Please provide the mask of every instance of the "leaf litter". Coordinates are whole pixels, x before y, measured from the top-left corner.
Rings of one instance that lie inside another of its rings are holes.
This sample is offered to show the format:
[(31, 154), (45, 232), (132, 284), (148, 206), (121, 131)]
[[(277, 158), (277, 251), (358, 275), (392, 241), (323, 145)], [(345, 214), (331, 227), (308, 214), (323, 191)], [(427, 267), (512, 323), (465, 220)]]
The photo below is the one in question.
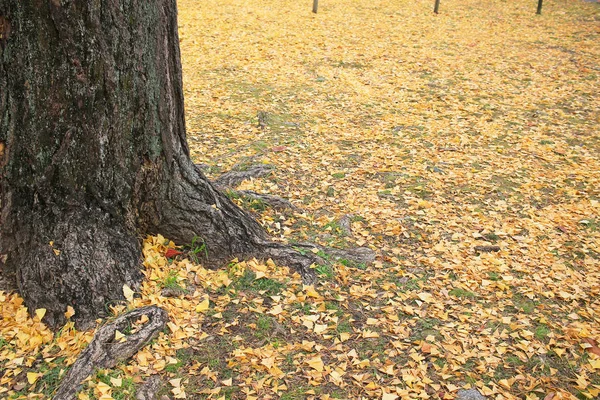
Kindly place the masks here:
[[(410, 399), (425, 398), (453, 399), (460, 389), (475, 389), (489, 399), (594, 399), (600, 395), (600, 157), (598, 5), (567, 0), (545, 4), (542, 16), (535, 16), (531, 1), (443, 2), (440, 15), (433, 15), (430, 2), (377, 1), (365, 3), (336, 0), (324, 2), (315, 16), (302, 1), (178, 1), (189, 143), (192, 155), (214, 177), (234, 166), (255, 161), (276, 167), (268, 176), (242, 182), (240, 189), (288, 197), (299, 211), (288, 213), (233, 199), (254, 212), (269, 232), (279, 239), (348, 248), (367, 246), (380, 252), (372, 265), (357, 265), (341, 258), (332, 267), (316, 266), (321, 281), (306, 287), (296, 273), (269, 261), (234, 260), (223, 270), (207, 270), (166, 238), (149, 236), (144, 243), (144, 282), (139, 290), (124, 287), (125, 302), (108, 306), (115, 316), (128, 309), (156, 303), (169, 311), (168, 329), (129, 361), (111, 370), (99, 371), (85, 382), (78, 399), (130, 399), (146, 378), (159, 373), (164, 384), (158, 393), (173, 398), (257, 399), (352, 398)], [(0, 291), (0, 398), (50, 398), (59, 380), (94, 334), (76, 331), (71, 322), (54, 335), (40, 322), (45, 310), (36, 310), (31, 318), (18, 295)], [(127, 332), (118, 332), (115, 340), (126, 340)]]

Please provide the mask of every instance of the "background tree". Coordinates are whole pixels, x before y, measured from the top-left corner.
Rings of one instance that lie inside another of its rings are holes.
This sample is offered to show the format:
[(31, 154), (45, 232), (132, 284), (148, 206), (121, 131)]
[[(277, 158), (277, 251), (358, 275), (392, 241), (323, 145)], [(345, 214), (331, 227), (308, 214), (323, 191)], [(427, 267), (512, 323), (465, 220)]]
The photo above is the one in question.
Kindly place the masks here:
[(14, 277), (29, 309), (47, 308), (45, 322), (54, 327), (63, 324), (66, 305), (74, 306), (76, 324), (84, 327), (104, 311), (107, 305), (123, 296), (123, 283), (137, 288), (142, 278), (140, 239), (143, 235), (160, 233), (179, 243), (189, 243), (197, 235), (206, 246), (204, 263), (216, 266), (235, 257), (271, 257), (278, 263), (294, 267), (309, 279), (313, 276), (309, 267), (315, 258), (269, 240), (259, 224), (214, 187), (190, 159), (185, 130), (181, 69), (175, 0), (5, 0), (0, 3), (1, 38), (0, 55), (0, 140), (2, 151), (0, 163), (0, 252), (3, 256), (2, 274)]

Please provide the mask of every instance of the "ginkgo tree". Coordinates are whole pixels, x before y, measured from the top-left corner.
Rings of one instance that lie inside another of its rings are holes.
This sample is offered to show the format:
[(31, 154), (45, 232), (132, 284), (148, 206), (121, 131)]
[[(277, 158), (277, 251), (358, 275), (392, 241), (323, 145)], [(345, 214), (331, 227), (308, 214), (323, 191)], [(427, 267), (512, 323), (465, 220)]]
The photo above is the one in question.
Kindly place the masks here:
[(14, 277), (29, 309), (46, 309), (45, 322), (56, 328), (62, 324), (67, 306), (72, 306), (78, 326), (86, 326), (104, 311), (109, 304), (123, 297), (123, 285), (136, 289), (142, 280), (140, 238), (149, 233), (159, 233), (179, 243), (202, 242), (204, 264), (216, 266), (237, 257), (269, 258), (295, 268), (309, 278), (314, 257), (270, 240), (257, 222), (212, 185), (190, 158), (186, 137), (176, 6), (176, 0), (111, 1), (63, 0), (33, 1), (7, 0), (0, 3), (1, 38), (0, 43), (0, 202), (0, 251), (3, 260), (2, 274)]

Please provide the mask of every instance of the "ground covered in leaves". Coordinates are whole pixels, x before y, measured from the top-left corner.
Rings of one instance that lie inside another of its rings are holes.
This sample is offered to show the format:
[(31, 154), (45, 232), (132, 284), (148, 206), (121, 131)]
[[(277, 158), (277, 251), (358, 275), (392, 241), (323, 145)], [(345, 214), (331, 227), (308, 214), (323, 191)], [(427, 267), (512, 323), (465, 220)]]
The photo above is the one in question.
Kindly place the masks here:
[[(192, 155), (213, 179), (226, 170), (264, 163), (276, 167), (268, 176), (244, 182), (240, 188), (286, 197), (299, 209), (280, 212), (257, 200), (231, 196), (256, 215), (273, 235), (284, 240), (347, 248), (366, 245), (380, 254), (371, 266), (342, 259), (316, 268), (321, 280), (313, 286), (304, 286), (297, 274), (271, 262), (235, 261), (221, 271), (208, 271), (194, 261), (203, 248), (198, 242), (176, 250), (167, 238), (151, 237), (144, 242), (146, 280), (138, 295), (126, 289), (127, 303), (106, 305), (116, 314), (133, 307), (158, 303), (170, 312), (169, 328), (130, 361), (112, 370), (99, 371), (85, 383), (78, 399), (132, 399), (146, 377), (159, 373), (164, 384), (158, 396), (195, 399), (416, 398), (452, 399), (460, 388), (475, 388), (490, 399), (595, 399), (600, 394), (600, 100), (599, 4), (560, 0), (545, 4), (542, 16), (535, 16), (535, 1), (445, 1), (438, 16), (430, 12), (434, 2), (322, 0), (317, 16), (310, 12), (310, 3), (287, 0), (181, 0), (179, 17), (189, 138)], [(92, 338), (93, 332), (77, 332), (70, 323), (54, 336), (40, 321), (42, 309), (31, 319), (17, 295), (0, 291), (0, 398), (50, 398), (65, 370)]]

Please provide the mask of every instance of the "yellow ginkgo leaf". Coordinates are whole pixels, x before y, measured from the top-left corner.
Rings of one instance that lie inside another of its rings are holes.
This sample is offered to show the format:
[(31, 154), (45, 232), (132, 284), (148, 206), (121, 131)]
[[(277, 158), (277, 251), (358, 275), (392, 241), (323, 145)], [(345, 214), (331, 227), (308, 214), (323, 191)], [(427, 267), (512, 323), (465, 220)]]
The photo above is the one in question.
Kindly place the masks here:
[(40, 375), (39, 373), (32, 372), (28, 372), (27, 375), (27, 379), (29, 383), (30, 384), (34, 384), (38, 379)]
[(125, 342), (126, 340), (126, 339), (125, 335), (118, 330), (115, 330), (115, 341), (118, 342)]
[(283, 311), (281, 305), (277, 305), (274, 307), (269, 311), (266, 313), (273, 315), (278, 315), (282, 313)]
[(379, 337), (379, 333), (371, 331), (367, 329), (362, 332), (362, 337), (365, 338), (375, 338)]
[(398, 398), (398, 396), (392, 393), (388, 393), (384, 392), (383, 391), (382, 400), (394, 400)]
[(35, 313), (38, 319), (40, 320), (44, 317), (47, 310), (43, 308), (40, 308), (35, 310)]
[(120, 378), (110, 378), (110, 381), (113, 387), (121, 387), (122, 385), (122, 379)]
[(315, 369), (316, 371), (321, 372), (324, 370), (324, 364), (320, 356), (317, 356), (307, 360), (306, 363), (311, 367)]
[(75, 311), (72, 306), (67, 306), (67, 310), (64, 314), (67, 319), (70, 319), (74, 314), (75, 316)]
[(209, 309), (209, 300), (210, 299), (206, 298), (196, 306), (195, 309), (196, 312), (203, 312)]
[(228, 386), (228, 387), (232, 386), (232, 378), (230, 378), (228, 379), (220, 381), (222, 382), (224, 386)]
[(422, 292), (417, 295), (421, 300), (427, 303), (431, 303), (433, 301), (433, 297), (430, 293), (424, 292)]
[(133, 301), (134, 292), (133, 291), (128, 285), (124, 284), (123, 287), (123, 292), (124, 296), (129, 302)]
[(319, 298), (321, 297), (318, 292), (314, 289), (314, 286), (310, 285), (305, 285), (303, 288), (303, 289), (306, 293), (307, 296), (315, 298)]
[(99, 382), (96, 387), (97, 390), (103, 395), (109, 395), (111, 388), (110, 386), (103, 382)]

